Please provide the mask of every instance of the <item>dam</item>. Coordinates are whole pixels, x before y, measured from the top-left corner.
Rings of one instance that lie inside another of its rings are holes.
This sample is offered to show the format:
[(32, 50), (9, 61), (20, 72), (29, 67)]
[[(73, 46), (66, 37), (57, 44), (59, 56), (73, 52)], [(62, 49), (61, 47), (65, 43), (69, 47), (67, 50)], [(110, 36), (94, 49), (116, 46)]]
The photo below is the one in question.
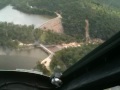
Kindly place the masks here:
[(56, 13), (57, 17), (50, 20), (49, 20), (40, 26), (40, 28), (46, 31), (50, 30), (51, 31), (62, 34), (63, 32), (64, 34), (64, 31), (62, 23), (62, 16), (60, 14)]

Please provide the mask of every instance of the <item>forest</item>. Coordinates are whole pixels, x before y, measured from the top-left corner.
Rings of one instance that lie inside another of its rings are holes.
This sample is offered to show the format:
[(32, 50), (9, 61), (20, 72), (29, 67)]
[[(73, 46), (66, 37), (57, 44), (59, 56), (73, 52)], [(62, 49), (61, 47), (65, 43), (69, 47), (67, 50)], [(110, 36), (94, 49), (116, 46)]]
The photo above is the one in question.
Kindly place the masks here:
[[(119, 27), (120, 21), (120, 9), (119, 5), (118, 5), (120, 1), (118, 0), (73, 0), (36, 0), (37, 1), (31, 0), (23, 0), (25, 1), (17, 0), (11, 0), (14, 2), (12, 3), (15, 8), (27, 13), (42, 14), (53, 15), (54, 17), (54, 12), (58, 12), (62, 15), (63, 19), (63, 23), (65, 34), (70, 35), (76, 38), (77, 39), (82, 38), (80, 39), (84, 39), (84, 34), (85, 34), (84, 30), (85, 24), (85, 20), (87, 17), (90, 23), (90, 34), (91, 38), (100, 38), (104, 40), (110, 39), (109, 38), (120, 30), (120, 25)], [(32, 8), (29, 7), (32, 6)]]
[(65, 34), (70, 35), (79, 40), (83, 40), (84, 38), (85, 30), (84, 32), (85, 25), (85, 21), (86, 17), (89, 21), (90, 23), (90, 34), (91, 38), (99, 38), (105, 40), (109, 39), (112, 36), (120, 30), (120, 25), (119, 27), (120, 21), (120, 7), (119, 5), (120, 1), (118, 0), (73, 0), (34, 0), (0, 0), (0, 2), (2, 2), (0, 6), (2, 7), (8, 3), (14, 6), (14, 8), (26, 13), (33, 14), (40, 14), (44, 15), (55, 16), (55, 13), (53, 12), (57, 12), (61, 14), (63, 18), (62, 20), (64, 28)]
[(101, 44), (89, 44), (87, 45), (85, 44), (80, 47), (68, 48), (67, 48), (57, 52), (56, 53), (55, 57), (54, 55), (52, 61), (50, 65), (51, 70), (54, 71), (54, 70), (58, 65), (60, 68), (61, 72), (65, 71), (66, 69), (70, 67), (86, 55), (95, 48)]
[(73, 37), (66, 35), (62, 35), (58, 34), (48, 31), (49, 32), (36, 28), (35, 30), (34, 26), (30, 25), (32, 26), (28, 26), (24, 25), (25, 26), (19, 25), (15, 25), (12, 23), (6, 23), (8, 22), (2, 23), (1, 21), (0, 26), (0, 46), (5, 47), (14, 48), (18, 48), (18, 44), (20, 44), (17, 42), (21, 42), (27, 44), (34, 43), (36, 40), (43, 44), (51, 45), (52, 44), (59, 44), (64, 43), (62, 42), (68, 43), (75, 40)]
[[(12, 47), (17, 48), (18, 46), (18, 41), (25, 43), (34, 43), (34, 41), (39, 40), (40, 42), (41, 43), (49, 45), (53, 44), (57, 44), (73, 42), (81, 42), (85, 41), (85, 20), (88, 19), (90, 24), (89, 26), (90, 38), (92, 39), (96, 39), (98, 38), (105, 41), (107, 40), (116, 33), (120, 31), (120, 0), (4, 0), (0, 0), (0, 10), (4, 7), (9, 4), (13, 5), (15, 9), (17, 9), (25, 13), (32, 14), (47, 15), (55, 17), (55, 12), (57, 12), (62, 15), (62, 22), (64, 29), (64, 34), (61, 35), (50, 31), (46, 32), (42, 30), (38, 29), (34, 29), (34, 26), (27, 26), (15, 25), (12, 23), (0, 23), (0, 37), (1, 35), (0, 42), (0, 46), (7, 47)], [(62, 70), (63, 71), (70, 67), (71, 66), (92, 50), (99, 45), (97, 44), (84, 44), (84, 45), (80, 47), (64, 49), (60, 51), (56, 52), (55, 56), (53, 58), (52, 62), (50, 66), (53, 71), (56, 65), (60, 66)]]

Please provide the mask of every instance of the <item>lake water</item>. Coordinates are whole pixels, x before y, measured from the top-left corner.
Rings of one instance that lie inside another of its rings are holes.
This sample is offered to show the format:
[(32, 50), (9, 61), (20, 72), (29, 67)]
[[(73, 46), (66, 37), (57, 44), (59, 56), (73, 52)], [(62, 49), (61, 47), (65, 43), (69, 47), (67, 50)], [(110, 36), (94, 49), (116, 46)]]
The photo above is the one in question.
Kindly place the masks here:
[(4, 8), (0, 10), (0, 21), (3, 22), (13, 22), (14, 24), (29, 25), (35, 25), (33, 26), (38, 27), (44, 23), (51, 19), (52, 18), (50, 18), (40, 15), (27, 14), (19, 11), (15, 9), (13, 9), (13, 6), (9, 5)]
[[(6, 49), (1, 49), (0, 47), (0, 69), (3, 70), (3, 69), (6, 70), (24, 69), (34, 69), (32, 68), (36, 67), (38, 60), (42, 60), (46, 58), (48, 56), (44, 51), (39, 48), (39, 49), (37, 48), (26, 50), (19, 51)], [(50, 19), (50, 18), (43, 16), (39, 15), (27, 14), (19, 11), (15, 9), (13, 9), (13, 6), (9, 5), (4, 8), (0, 10), (0, 22), (8, 22), (12, 23), (11, 22), (15, 24), (28, 25), (35, 25), (33, 26), (38, 27)]]
[(0, 70), (8, 70), (23, 69), (28, 69), (28, 70), (32, 69), (36, 67), (38, 61), (41, 60), (45, 59), (48, 55), (48, 54), (43, 51), (43, 50), (39, 48), (35, 48), (24, 50), (16, 50), (4, 49), (0, 48)]

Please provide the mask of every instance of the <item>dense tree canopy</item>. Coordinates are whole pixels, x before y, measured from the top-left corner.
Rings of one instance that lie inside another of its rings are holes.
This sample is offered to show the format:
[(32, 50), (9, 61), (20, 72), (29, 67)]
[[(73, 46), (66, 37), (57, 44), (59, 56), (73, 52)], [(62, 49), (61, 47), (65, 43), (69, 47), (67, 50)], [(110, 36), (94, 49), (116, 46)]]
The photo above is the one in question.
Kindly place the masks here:
[(33, 43), (37, 40), (44, 44), (60, 44), (64, 42), (69, 43), (67, 42), (75, 41), (75, 39), (67, 35), (62, 35), (58, 34), (48, 31), (49, 32), (36, 28), (38, 29), (34, 29), (34, 26), (29, 26), (23, 25), (25, 26), (19, 25), (15, 25), (12, 23), (0, 23), (0, 46), (7, 47), (11, 47), (12, 44), (12, 47), (17, 47), (18, 45), (18, 43), (19, 41), (26, 44)]
[[(112, 36), (113, 35), (120, 30), (120, 25), (119, 27), (120, 21), (120, 11), (119, 0), (22, 0), (24, 1), (18, 0), (12, 0), (13, 2), (12, 4), (18, 9), (27, 13), (42, 14), (50, 15), (54, 15), (55, 10), (56, 11), (62, 14), (63, 18), (63, 23), (64, 29), (66, 34), (68, 34), (77, 38), (83, 38), (84, 36), (84, 32), (85, 22), (86, 17), (89, 19), (90, 23), (90, 34), (92, 38), (100, 38), (106, 40)], [(32, 7), (32, 8), (30, 7), (31, 5)]]
[(60, 51), (56, 52), (55, 57), (54, 55), (50, 66), (53, 71), (56, 66), (60, 66), (62, 71), (66, 70), (68, 68), (74, 64), (79, 60), (82, 58), (96, 47), (100, 44), (89, 44), (87, 45), (82, 45), (81, 47), (77, 47), (73, 48), (72, 47), (65, 49), (64, 49)]
[[(66, 33), (62, 35), (51, 32), (46, 32), (42, 30), (38, 29), (34, 29), (34, 27), (32, 26), (27, 26), (15, 25), (11, 23), (0, 23), (0, 46), (5, 47), (17, 47), (18, 45), (18, 41), (25, 43), (34, 43), (35, 40), (39, 40), (41, 43), (46, 44), (59, 44), (64, 42), (66, 43), (74, 41), (79, 41), (84, 40), (85, 32), (85, 19), (89, 19), (90, 28), (89, 26), (90, 37), (93, 38), (99, 38), (105, 40), (109, 39), (110, 37), (119, 31), (120, 31), (120, 4), (119, 6), (120, 0), (0, 0), (0, 9), (1, 9), (7, 5), (10, 4), (14, 6), (14, 8), (26, 13), (33, 14), (40, 14), (44, 15), (55, 16), (55, 12), (57, 12), (61, 14), (63, 18), (62, 20), (64, 29)], [(79, 60), (85, 55), (96, 47), (97, 45), (90, 44), (88, 45), (84, 45), (80, 47), (74, 48), (70, 48), (62, 50), (56, 53), (56, 54), (53, 58), (51, 65), (51, 67), (52, 71), (55, 67), (55, 66), (59, 65), (63, 71), (75, 63)]]
[(27, 13), (38, 14), (42, 14), (46, 15), (55, 16), (55, 13), (56, 11), (62, 14), (63, 18), (63, 24), (65, 32), (65, 33), (75, 37), (78, 39), (79, 38), (83, 39), (85, 31), (84, 32), (85, 23), (85, 19), (88, 18), (90, 22), (90, 34), (92, 38), (100, 38), (106, 40), (120, 30), (120, 25), (119, 27), (120, 21), (120, 11), (119, 0), (4, 0), (0, 0), (0, 6), (1, 8), (7, 4), (9, 3), (13, 5), (14, 7), (15, 8)]

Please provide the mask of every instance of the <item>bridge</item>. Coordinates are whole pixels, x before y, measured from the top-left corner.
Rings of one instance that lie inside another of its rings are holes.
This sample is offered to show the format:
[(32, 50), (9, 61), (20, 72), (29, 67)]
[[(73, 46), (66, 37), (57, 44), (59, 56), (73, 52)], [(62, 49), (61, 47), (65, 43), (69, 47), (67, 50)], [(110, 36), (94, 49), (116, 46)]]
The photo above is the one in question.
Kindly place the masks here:
[(45, 66), (47, 70), (51, 71), (50, 70), (50, 66), (49, 68), (53, 55), (55, 54), (53, 52), (46, 48), (43, 44), (40, 44), (35, 47), (41, 48), (47, 53), (49, 54), (48, 57), (41, 61), (40, 59), (39, 62), (39, 63)]

